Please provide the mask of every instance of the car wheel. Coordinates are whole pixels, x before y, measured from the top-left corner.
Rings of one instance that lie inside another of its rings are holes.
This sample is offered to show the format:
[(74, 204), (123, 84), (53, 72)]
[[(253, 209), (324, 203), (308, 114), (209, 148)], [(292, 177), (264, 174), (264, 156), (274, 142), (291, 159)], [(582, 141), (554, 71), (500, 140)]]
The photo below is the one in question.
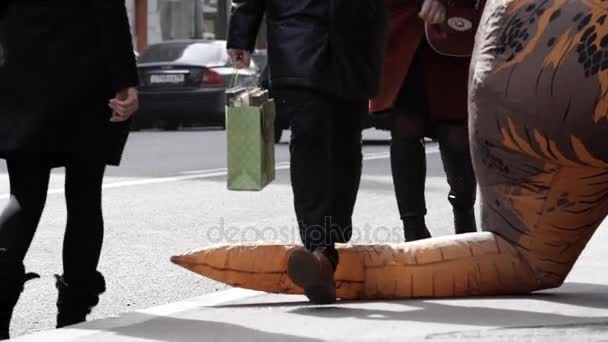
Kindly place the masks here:
[(222, 130), (226, 130), (226, 121), (225, 112), (221, 112), (217, 114), (217, 117), (221, 118), (218, 125)]
[(280, 143), (282, 137), (283, 131), (282, 127), (278, 126), (275, 126), (274, 138), (275, 142), (276, 143)]
[(178, 130), (180, 124), (179, 121), (166, 121), (161, 124), (161, 128), (164, 130), (169, 131), (174, 131)]
[(145, 128), (148, 128), (145, 126), (150, 124), (147, 121), (143, 120), (140, 118), (133, 118), (131, 121), (130, 126), (130, 130), (133, 131), (139, 131)]

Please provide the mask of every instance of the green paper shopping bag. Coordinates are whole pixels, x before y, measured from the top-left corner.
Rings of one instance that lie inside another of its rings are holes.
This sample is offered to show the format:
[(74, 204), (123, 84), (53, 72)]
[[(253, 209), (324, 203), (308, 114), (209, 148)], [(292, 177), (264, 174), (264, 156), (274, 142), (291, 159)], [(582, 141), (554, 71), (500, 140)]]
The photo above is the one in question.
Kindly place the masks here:
[(239, 99), (227, 107), (226, 114), (228, 173), (228, 189), (235, 190), (259, 191), (275, 179), (275, 155), (274, 132), (275, 106), (273, 101), (269, 99), (267, 91), (255, 90), (242, 95)]

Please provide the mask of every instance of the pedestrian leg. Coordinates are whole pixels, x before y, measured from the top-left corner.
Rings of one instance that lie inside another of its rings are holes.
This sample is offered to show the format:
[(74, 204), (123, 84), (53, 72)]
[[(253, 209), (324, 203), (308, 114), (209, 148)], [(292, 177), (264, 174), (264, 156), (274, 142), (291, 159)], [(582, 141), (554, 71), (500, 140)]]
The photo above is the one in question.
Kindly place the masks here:
[(427, 212), (425, 197), (426, 165), (426, 156), (424, 142), (424, 122), (422, 118), (402, 113), (396, 113), (394, 120), (390, 150), (393, 181), (399, 212), (404, 225), (405, 241), (414, 241), (431, 237), (425, 222), (425, 216)]
[(468, 131), (466, 123), (459, 124), (441, 124), (438, 128), (439, 145), (444, 168), (450, 188), (448, 199), (453, 208), (455, 231), (458, 234), (474, 232), (477, 231), (474, 210), (474, 206), (476, 199), (476, 177), (473, 169), (469, 145)]
[(46, 162), (36, 156), (26, 156), (7, 159), (7, 164), (11, 189), (11, 197), (6, 207), (0, 216), (0, 339), (8, 339), (10, 322), (14, 308), (22, 292), (26, 277), (23, 261), (30, 246), (36, 231), (45, 205), (50, 174), (50, 168)]
[(366, 113), (368, 109), (368, 101), (349, 102), (337, 101), (334, 110), (335, 121), (332, 127), (331, 142), (332, 195), (331, 226), (331, 243), (348, 243), (352, 236), (352, 216), (360, 184), (362, 168), (362, 145), (361, 122), (360, 118), (362, 113)]
[(278, 110), (289, 113), (292, 133), (290, 145), (291, 159), (291, 178), (294, 197), (294, 203), (302, 240), (306, 248), (310, 250), (331, 244), (325, 228), (326, 220), (330, 214), (332, 200), (330, 195), (331, 165), (330, 135), (332, 123), (330, 106), (323, 95), (304, 89), (291, 89), (286, 91), (277, 91), (278, 103)]
[(99, 295), (105, 291), (105, 282), (103, 276), (97, 270), (104, 234), (104, 225), (101, 205), (102, 197), (102, 182), (106, 164), (100, 163), (89, 163), (82, 161), (71, 161), (66, 168), (66, 201), (68, 212), (68, 216), (63, 249), (63, 258), (64, 272), (62, 276), (57, 276), (57, 287), (59, 291), (58, 305), (57, 328), (83, 322), (93, 307), (99, 303)]
[(336, 299), (336, 287), (334, 279), (334, 272), (338, 262), (337, 253), (334, 248), (330, 232), (331, 210), (333, 201), (331, 187), (331, 163), (332, 159), (331, 148), (331, 128), (333, 124), (331, 100), (325, 95), (304, 89), (277, 90), (278, 110), (290, 116), (292, 133), (290, 148), (291, 154), (291, 174), (295, 208), (302, 240), (305, 247), (292, 252), (288, 261), (288, 275), (292, 282), (303, 289), (308, 298), (315, 303), (322, 304), (333, 303)]

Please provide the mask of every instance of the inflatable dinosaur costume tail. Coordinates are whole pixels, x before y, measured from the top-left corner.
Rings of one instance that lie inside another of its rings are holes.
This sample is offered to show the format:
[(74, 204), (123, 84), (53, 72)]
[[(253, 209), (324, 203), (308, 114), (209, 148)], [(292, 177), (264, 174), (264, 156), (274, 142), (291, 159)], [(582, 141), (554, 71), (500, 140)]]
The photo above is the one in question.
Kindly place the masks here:
[[(340, 261), (336, 274), (337, 296), (343, 299), (401, 298), (422, 297), (439, 297), (493, 294), (498, 291), (506, 293), (527, 292), (533, 287), (532, 274), (527, 268), (526, 263), (509, 244), (490, 233), (480, 233), (394, 245), (360, 245), (339, 247)], [(173, 262), (201, 275), (234, 286), (275, 293), (302, 294), (302, 290), (294, 285), (287, 276), (287, 256), (296, 246), (273, 244), (231, 245), (213, 247), (173, 258)]]
[[(608, 212), (608, 4), (599, 0), (488, 0), (480, 26), (470, 74), (470, 129), (473, 157), (481, 191), (483, 232), (394, 245), (360, 245), (340, 247), (340, 263), (336, 275), (339, 297), (343, 299), (437, 297), (508, 294), (518, 294), (560, 286), (589, 240)], [(235, 286), (277, 293), (302, 293), (287, 278), (287, 257), (294, 246), (271, 244), (219, 246), (173, 258), (174, 262), (202, 275)]]

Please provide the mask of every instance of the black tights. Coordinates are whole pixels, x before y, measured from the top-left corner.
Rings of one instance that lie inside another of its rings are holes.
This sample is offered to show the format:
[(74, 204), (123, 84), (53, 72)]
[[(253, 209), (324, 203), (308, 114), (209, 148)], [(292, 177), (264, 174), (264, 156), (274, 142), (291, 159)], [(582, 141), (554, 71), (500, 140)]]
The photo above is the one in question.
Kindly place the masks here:
[[(96, 271), (100, 256), (104, 232), (104, 226), (101, 206), (102, 184), (105, 167), (104, 163), (89, 163), (82, 161), (73, 161), (66, 166), (65, 185), (65, 195), (68, 215), (63, 248), (63, 257), (64, 275), (69, 278), (91, 277)], [(3, 252), (4, 264), (22, 265), (24, 259), (37, 229), (45, 205), (51, 168), (48, 163), (38, 158), (29, 156), (10, 159), (7, 162), (11, 188), (11, 198), (4, 212), (0, 217), (0, 248)], [(4, 275), (12, 270), (0, 270)]]
[[(426, 214), (426, 205), (424, 196), (426, 173), (426, 155), (423, 141), (425, 134), (426, 123), (422, 115), (408, 115), (397, 111), (394, 117), (394, 124), (392, 129), (391, 160), (395, 189), (401, 217), (404, 221), (409, 218), (422, 217)], [(467, 124), (463, 123), (445, 123), (435, 124), (436, 132), (444, 168), (450, 188), (449, 200), (456, 210), (466, 211), (473, 208), (476, 197), (476, 182), (470, 155)]]

